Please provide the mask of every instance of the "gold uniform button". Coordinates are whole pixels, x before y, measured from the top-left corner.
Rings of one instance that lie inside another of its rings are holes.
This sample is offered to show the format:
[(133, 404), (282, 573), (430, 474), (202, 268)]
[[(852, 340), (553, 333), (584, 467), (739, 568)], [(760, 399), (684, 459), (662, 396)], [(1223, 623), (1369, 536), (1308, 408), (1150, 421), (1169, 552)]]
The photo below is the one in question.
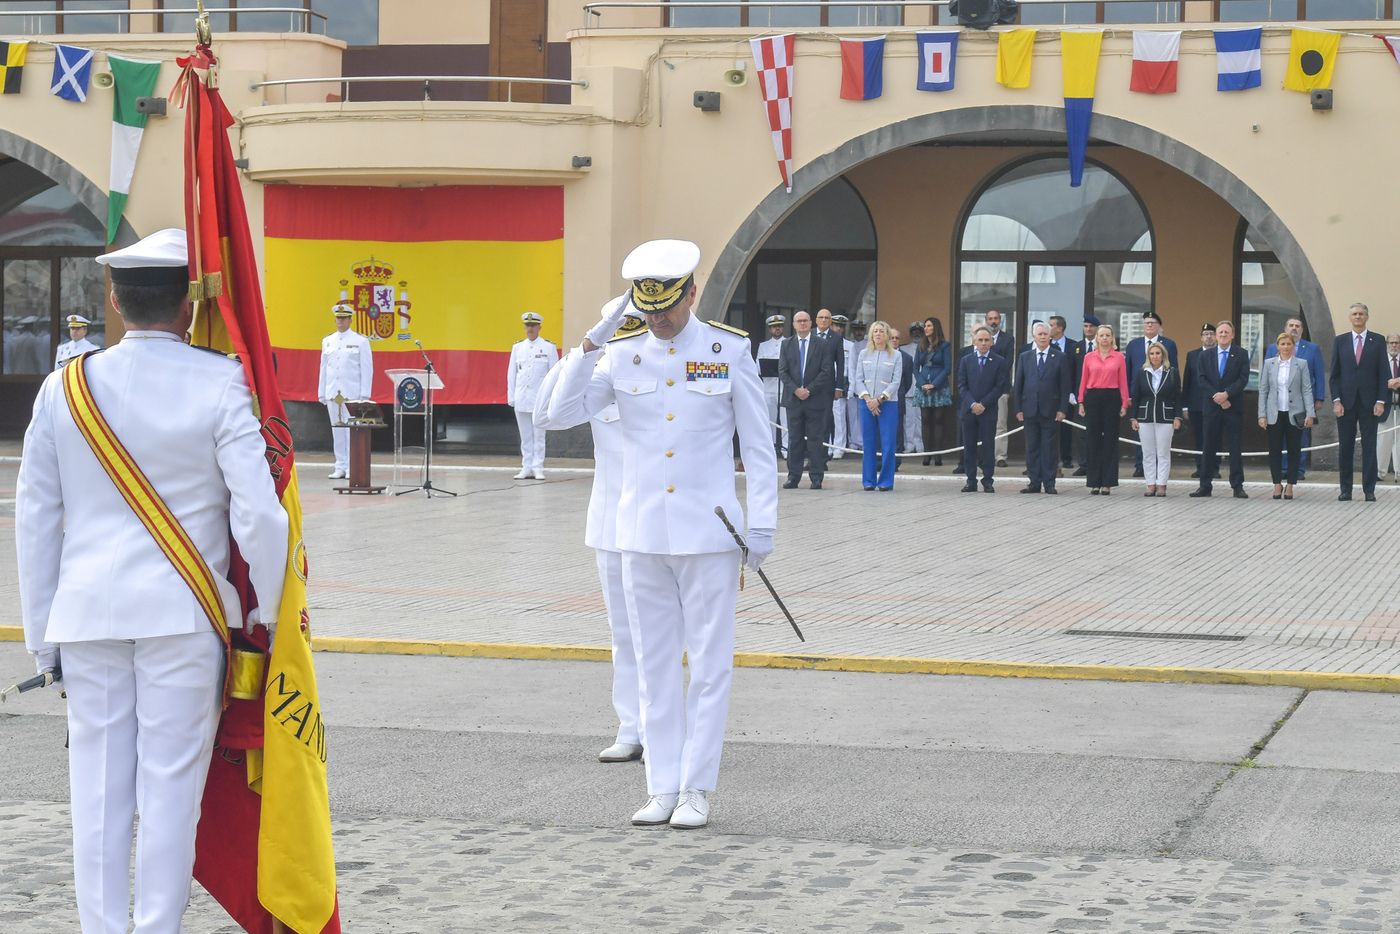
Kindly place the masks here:
[(674, 493), (675, 489), (674, 485), (669, 485), (665, 488), (667, 493)]
[(668, 378), (666, 382), (667, 386), (673, 386), (674, 384), (674, 379), (672, 379)]
[(669, 349), (668, 347), (668, 353), (669, 355), (673, 355), (677, 352), (676, 351), (674, 347), (670, 347)]
[(675, 417), (673, 413), (668, 413), (665, 418), (669, 421), (674, 420), (674, 416)]
[(668, 458), (674, 456), (674, 451), (672, 450), (667, 450), (664, 455), (668, 457)]

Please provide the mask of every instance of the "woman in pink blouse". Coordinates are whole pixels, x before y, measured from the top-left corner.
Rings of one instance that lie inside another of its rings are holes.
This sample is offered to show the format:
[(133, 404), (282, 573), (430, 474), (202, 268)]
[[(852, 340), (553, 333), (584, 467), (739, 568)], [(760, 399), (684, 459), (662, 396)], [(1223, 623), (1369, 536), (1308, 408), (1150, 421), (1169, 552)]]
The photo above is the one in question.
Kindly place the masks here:
[(1096, 331), (1094, 352), (1085, 355), (1078, 393), (1079, 403), (1078, 411), (1087, 429), (1087, 485), (1093, 495), (1109, 495), (1112, 487), (1118, 485), (1118, 421), (1126, 411), (1129, 403), (1125, 358), (1114, 346), (1114, 333), (1111, 327), (1102, 324)]

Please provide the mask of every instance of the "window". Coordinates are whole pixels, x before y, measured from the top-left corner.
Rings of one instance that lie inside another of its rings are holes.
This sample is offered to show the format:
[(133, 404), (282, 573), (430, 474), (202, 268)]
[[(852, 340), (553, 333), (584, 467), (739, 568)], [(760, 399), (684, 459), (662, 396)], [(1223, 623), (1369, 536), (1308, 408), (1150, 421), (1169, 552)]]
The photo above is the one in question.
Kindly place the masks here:
[[(318, 11), (327, 14), (326, 31), (331, 37), (340, 39), (352, 46), (372, 46), (378, 44), (379, 0), (336, 0), (333, 6), (314, 6)], [(320, 28), (313, 23), (313, 32)]]
[(125, 33), (129, 31), (128, 16), (114, 14), (101, 16), (97, 15), (84, 15), (76, 16), (66, 15), (75, 12), (94, 13), (102, 11), (126, 10), (131, 4), (126, 0), (63, 0), (61, 8), (64, 13), (59, 31), (65, 33)]
[(725, 6), (717, 0), (712, 0), (717, 4), (713, 10), (696, 7), (675, 7), (667, 11), (669, 25), (675, 27), (727, 27), (746, 26), (763, 27), (840, 26), (894, 26), (903, 24), (903, 7), (890, 4), (873, 3), (866, 5), (846, 7), (823, 7), (818, 5), (778, 6), (766, 6), (756, 3), (747, 7)]
[[(373, 24), (373, 33), (367, 45), (377, 41), (377, 0), (338, 0), (318, 6), (310, 0), (206, 0), (205, 7), (233, 9), (233, 13), (209, 13), (210, 28), (216, 36), (222, 32), (304, 32), (319, 33), (335, 20), (342, 20), (351, 33), (359, 34), (366, 31), (363, 24), (367, 14)], [(166, 13), (160, 17), (160, 30), (169, 33), (194, 33), (194, 13)], [(197, 9), (197, 0), (160, 0), (160, 9), (169, 11)], [(285, 8), (293, 8), (327, 14), (326, 21)], [(284, 8), (282, 12), (271, 12), (268, 8)]]
[(1241, 221), (1238, 248), (1236, 252), (1238, 300), (1237, 322), (1239, 344), (1250, 356), (1251, 373), (1248, 389), (1256, 390), (1265, 349), (1283, 329), (1289, 318), (1302, 316), (1301, 307), (1296, 293), (1277, 257), (1257, 229)]
[(0, 14), (0, 33), (7, 35), (30, 35), (57, 32), (57, 20), (55, 16), (29, 11), (57, 10), (56, 0), (39, 0), (35, 3), (24, 0), (4, 0), (0, 5), (0, 12), (6, 8), (26, 10), (25, 14)]

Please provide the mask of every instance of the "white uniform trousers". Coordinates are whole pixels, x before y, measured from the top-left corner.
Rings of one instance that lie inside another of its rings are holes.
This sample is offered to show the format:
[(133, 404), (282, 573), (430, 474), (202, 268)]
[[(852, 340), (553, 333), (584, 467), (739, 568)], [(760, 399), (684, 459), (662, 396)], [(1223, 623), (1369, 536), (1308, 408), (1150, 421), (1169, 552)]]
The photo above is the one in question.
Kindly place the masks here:
[(765, 395), (770, 425), (775, 423), (779, 426), (776, 437), (783, 457), (787, 457), (788, 447), (787, 409), (780, 404), (779, 391), (776, 386), (770, 390), (765, 379)]
[(905, 405), (903, 422), (905, 443), (905, 453), (915, 453), (925, 450), (922, 423), (922, 409), (912, 404), (912, 395), (906, 395), (904, 399)]
[(848, 424), (845, 416), (846, 402), (845, 397), (833, 400), (831, 441), (834, 446), (829, 452), (829, 456), (833, 459), (839, 459), (844, 457), (844, 451), (839, 449), (847, 447), (848, 434), (847, 430)]
[(177, 934), (190, 896), (196, 828), (221, 705), (223, 648), (216, 634), (209, 632), (128, 640), (101, 640), (61, 644), (61, 655), (68, 702), (70, 777), (75, 889), (83, 934), (126, 934), (128, 927), (133, 814), (140, 816), (136, 837), (134, 934)]
[(858, 399), (849, 395), (842, 401), (846, 404), (845, 413), (847, 424), (847, 432), (848, 446), (856, 450), (862, 450), (862, 434), (859, 422), (859, 413), (863, 403)]
[(1172, 422), (1139, 422), (1139, 432), (1141, 441), (1145, 483), (1149, 486), (1166, 486), (1169, 477), (1171, 464), (1170, 448), (1174, 433)]
[(640, 745), (640, 702), (637, 659), (632, 637), (623, 577), (621, 552), (595, 549), (600, 581), (611, 632), (613, 665), (612, 702), (619, 723), (615, 742)]
[(1392, 470), (1400, 477), (1400, 405), (1391, 405), (1388, 419), (1379, 426), (1381, 430), (1394, 428), (1395, 430), (1379, 434), (1378, 474), (1382, 476)]
[[(670, 794), (686, 789), (714, 791), (718, 778), (733, 670), (734, 636), (740, 552), (734, 551), (678, 556), (623, 552), (623, 574), (633, 638), (638, 657), (642, 732), (646, 748), (645, 763), (648, 794)], [(687, 655), (691, 675), (687, 694), (681, 654)]]
[[(335, 470), (348, 473), (350, 431), (348, 427), (331, 427), (333, 445)], [(343, 413), (334, 401), (326, 403), (330, 421), (333, 426), (348, 417), (348, 412)]]
[(516, 409), (515, 414), (521, 441), (522, 470), (543, 470), (546, 444), (546, 429), (535, 426), (532, 412), (523, 411)]
[(1009, 395), (1002, 394), (998, 399), (996, 432), (999, 437), (995, 441), (995, 452), (997, 460), (1005, 460), (1009, 449), (1009, 437), (1000, 437), (1008, 431)]

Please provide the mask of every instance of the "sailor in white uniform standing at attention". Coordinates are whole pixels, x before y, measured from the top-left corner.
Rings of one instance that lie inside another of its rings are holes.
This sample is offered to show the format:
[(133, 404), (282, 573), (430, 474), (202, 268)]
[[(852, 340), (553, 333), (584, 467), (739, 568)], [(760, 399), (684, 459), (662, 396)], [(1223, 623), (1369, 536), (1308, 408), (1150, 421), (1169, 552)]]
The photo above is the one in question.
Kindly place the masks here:
[[(225, 631), (245, 624), (237, 593), (227, 580), (232, 538), (247, 563), (259, 605), (245, 620), (275, 627), (288, 559), (288, 518), (276, 494), (253, 401), (240, 363), (184, 343), (191, 317), (185, 231), (167, 228), (125, 249), (96, 258), (111, 271), (112, 303), (127, 331), (116, 347), (71, 360), (42, 383), (27, 432), (16, 490), (15, 532), (25, 641), (41, 672), (60, 666), (67, 697), (74, 887), (83, 934), (126, 932), (178, 932), (190, 896), (196, 829), (224, 693)], [(44, 930), (74, 930), (68, 919), (51, 918)], [(135, 838), (134, 915), (130, 909), (133, 834)]]
[[(614, 743), (598, 753), (598, 760), (605, 763), (633, 761), (642, 757), (643, 745), (640, 729), (640, 703), (637, 662), (630, 625), (622, 571), (622, 556), (617, 547), (617, 518), (622, 486), (624, 441), (617, 403), (611, 403), (588, 419), (593, 439), (595, 468), (586, 522), (585, 544), (595, 550), (601, 587), (611, 632), (613, 665), (612, 702), (619, 723)], [(562, 427), (551, 418), (553, 400), (564, 368), (556, 365), (545, 378), (537, 399), (534, 424), (544, 429)], [(599, 342), (640, 331), (646, 327), (641, 315), (628, 307), (629, 294), (609, 302), (623, 304), (627, 316), (615, 334), (597, 333)], [(610, 318), (610, 309), (604, 308), (604, 319)], [(569, 353), (580, 354), (577, 347)]]
[[(622, 319), (626, 304), (614, 301), (582, 345), (560, 364), (559, 384), (551, 398), (551, 423), (579, 424), (616, 402), (623, 431), (623, 477), (616, 528), (628, 611), (638, 658), (648, 802), (631, 817), (635, 826), (705, 827), (710, 817), (709, 796), (717, 785), (732, 675), (740, 549), (715, 513), (718, 506), (738, 528), (746, 524), (736, 496), (732, 443), (737, 429), (746, 481), (748, 565), (756, 569), (773, 549), (777, 504), (776, 460), (763, 388), (747, 335), (725, 325), (704, 322), (691, 315), (697, 292), (693, 275), (700, 258), (698, 246), (687, 241), (659, 240), (637, 246), (622, 264), (622, 277), (633, 281), (629, 302), (646, 316), (648, 331), (607, 341)], [(682, 655), (689, 657), (689, 690), (685, 689)]]
[(326, 405), (332, 428), (334, 467), (328, 479), (345, 479), (348, 475), (350, 428), (345, 424), (349, 414), (342, 402), (370, 399), (373, 375), (372, 352), (368, 338), (350, 329), (353, 310), (348, 304), (337, 304), (332, 308), (337, 330), (323, 339), (318, 382), (318, 400)]
[(787, 454), (787, 408), (780, 404), (781, 390), (781, 381), (777, 374), (778, 361), (784, 339), (785, 315), (775, 314), (765, 320), (771, 337), (759, 344), (756, 354), (765, 391), (770, 429), (775, 422), (779, 427), (777, 446), (784, 458)]
[(526, 338), (513, 344), (507, 372), (507, 403), (514, 408), (521, 442), (522, 467), (513, 479), (544, 479), (545, 429), (534, 422), (534, 416), (540, 387), (545, 377), (559, 358), (558, 349), (552, 342), (539, 336), (543, 317), (534, 312), (527, 312), (522, 315)]
[(66, 320), (70, 339), (60, 344), (56, 353), (55, 368), (60, 368), (69, 360), (89, 351), (100, 349), (97, 345), (87, 338), (90, 324), (90, 320), (78, 314), (69, 314)]

